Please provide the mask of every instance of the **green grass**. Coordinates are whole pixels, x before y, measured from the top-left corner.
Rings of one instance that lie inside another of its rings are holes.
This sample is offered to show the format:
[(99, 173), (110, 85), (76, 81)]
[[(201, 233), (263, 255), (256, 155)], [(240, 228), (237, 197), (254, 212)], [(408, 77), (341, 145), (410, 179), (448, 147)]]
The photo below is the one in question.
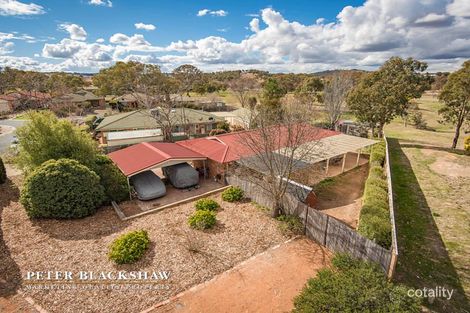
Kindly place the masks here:
[[(449, 301), (438, 298), (433, 303), (425, 302), (427, 307), (438, 312), (461, 312), (470, 311), (470, 307), (463, 288), (461, 279), (462, 273), (458, 274), (454, 264), (461, 265), (458, 258), (451, 259), (449, 254), (459, 245), (444, 243), (427, 199), (432, 196), (424, 193), (420, 181), (417, 177), (427, 172), (434, 176), (429, 170), (428, 165), (433, 162), (432, 158), (423, 157), (420, 150), (413, 147), (413, 165), (400, 145), (399, 139), (390, 139), (392, 175), (396, 209), (396, 221), (399, 251), (395, 280), (416, 288), (434, 288), (438, 286), (455, 289), (453, 298)], [(435, 197), (439, 197), (443, 200), (447, 200), (446, 194), (450, 193), (450, 187), (434, 177), (435, 181), (426, 187)], [(461, 240), (465, 240), (469, 233), (460, 232)], [(457, 212), (446, 212), (453, 214)]]

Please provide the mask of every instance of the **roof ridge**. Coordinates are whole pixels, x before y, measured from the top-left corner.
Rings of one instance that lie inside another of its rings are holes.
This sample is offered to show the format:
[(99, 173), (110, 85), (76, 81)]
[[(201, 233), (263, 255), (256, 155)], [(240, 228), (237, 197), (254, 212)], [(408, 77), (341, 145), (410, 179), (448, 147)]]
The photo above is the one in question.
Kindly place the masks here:
[[(126, 112), (129, 114), (123, 114), (123, 116), (110, 122), (106, 124), (103, 124), (100, 128), (100, 124), (96, 129), (98, 130), (106, 126), (108, 126), (114, 123), (130, 116), (138, 112), (143, 111), (139, 109), (139, 110), (132, 111), (130, 112)], [(112, 117), (114, 115), (111, 115), (108, 117)]]
[(143, 142), (143, 145), (162, 155), (168, 159), (169, 159), (173, 158), (168, 154), (154, 146), (147, 142)]

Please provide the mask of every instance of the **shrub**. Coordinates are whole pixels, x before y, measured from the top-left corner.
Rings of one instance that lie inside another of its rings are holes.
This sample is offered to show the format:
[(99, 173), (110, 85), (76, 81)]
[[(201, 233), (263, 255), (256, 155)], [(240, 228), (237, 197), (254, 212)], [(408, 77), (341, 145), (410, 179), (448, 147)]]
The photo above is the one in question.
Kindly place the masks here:
[(386, 192), (388, 188), (388, 184), (386, 180), (382, 178), (378, 178), (369, 176), (369, 177), (366, 182), (367, 186), (374, 186), (382, 189)]
[(108, 204), (112, 201), (121, 202), (128, 198), (129, 194), (129, 189), (126, 176), (125, 177), (122, 173), (107, 156), (103, 155), (97, 155), (95, 159), (94, 165), (92, 167), (93, 171), (100, 177), (100, 184), (104, 187), (105, 197), (104, 202)]
[(385, 199), (370, 197), (369, 198), (365, 198), (363, 201), (363, 206), (369, 206), (374, 207), (381, 210), (388, 212), (389, 208), (388, 207), (388, 201)]
[(379, 166), (375, 165), (377, 166), (371, 166), (369, 170), (369, 178), (373, 177), (378, 178), (384, 178), (384, 171), (383, 167)]
[(0, 184), (6, 183), (5, 182), (7, 178), (6, 171), (6, 169), (3, 162), (2, 158), (0, 156)]
[(196, 201), (195, 206), (196, 210), (203, 210), (216, 211), (220, 206), (215, 200), (207, 198), (203, 198)]
[(371, 184), (366, 184), (364, 192), (364, 201), (368, 200), (369, 199), (375, 199), (386, 200), (388, 199), (388, 195), (387, 190), (379, 186)]
[(193, 228), (202, 230), (203, 229), (208, 229), (213, 227), (216, 223), (216, 214), (214, 211), (202, 209), (198, 210), (191, 215), (188, 219), (188, 224)]
[(110, 260), (114, 261), (118, 264), (126, 264), (133, 263), (140, 259), (148, 248), (150, 243), (150, 238), (149, 240), (148, 233), (144, 230), (138, 230), (140, 231), (135, 231), (122, 235), (112, 242), (108, 256)]
[(465, 138), (464, 143), (464, 150), (468, 152), (470, 152), (470, 136), (469, 136)]
[(87, 126), (87, 130), (90, 131), (94, 130), (95, 126), (94, 123), (97, 119), (97, 116), (95, 115), (87, 115), (84, 120), (85, 125)]
[(427, 124), (423, 117), (423, 116), (422, 112), (418, 111), (416, 111), (412, 113), (410, 117), (411, 117), (411, 121), (415, 128), (420, 129), (425, 129), (427, 128)]
[(383, 167), (383, 166), (385, 162), (386, 155), (385, 148), (385, 144), (384, 142), (380, 142), (372, 147), (372, 151), (370, 157), (370, 162), (371, 166), (379, 166)]
[(407, 296), (407, 287), (400, 285), (395, 285), (387, 280), (383, 272), (374, 264), (362, 261), (356, 260), (348, 256), (338, 255), (332, 259), (333, 267), (330, 269), (323, 269), (319, 271), (317, 276), (309, 280), (301, 292), (294, 300), (294, 313), (320, 312), (403, 312), (416, 313), (421, 312), (420, 302), (419, 298)]
[(388, 216), (368, 215), (362, 215), (359, 223), (358, 232), (368, 238), (374, 241), (378, 244), (386, 248), (389, 248), (391, 244), (391, 224)]
[(26, 179), (21, 194), (20, 200), (26, 210), (28, 215), (33, 218), (80, 218), (93, 214), (104, 199), (104, 193), (103, 188), (100, 184), (98, 175), (83, 165), (74, 160), (65, 159), (47, 161), (33, 171)]
[(277, 220), (281, 222), (279, 225), (281, 232), (285, 235), (290, 236), (295, 235), (299, 235), (303, 234), (304, 228), (304, 227), (299, 217), (294, 215), (281, 215), (277, 217)]
[(35, 168), (47, 161), (53, 159), (57, 160), (64, 158), (76, 160), (85, 165), (91, 166), (98, 152), (96, 142), (92, 139), (90, 135), (84, 132), (78, 127), (74, 125), (70, 121), (63, 119), (59, 119), (52, 113), (48, 111), (31, 112), (27, 115), (30, 121), (23, 126), (17, 129), (16, 135), (19, 141), (18, 149), (19, 153), (17, 159), (19, 165), (24, 169), (30, 170)]
[(238, 201), (242, 199), (244, 195), (244, 193), (242, 189), (238, 187), (231, 186), (222, 192), (222, 199), (225, 201), (229, 202), (233, 202)]

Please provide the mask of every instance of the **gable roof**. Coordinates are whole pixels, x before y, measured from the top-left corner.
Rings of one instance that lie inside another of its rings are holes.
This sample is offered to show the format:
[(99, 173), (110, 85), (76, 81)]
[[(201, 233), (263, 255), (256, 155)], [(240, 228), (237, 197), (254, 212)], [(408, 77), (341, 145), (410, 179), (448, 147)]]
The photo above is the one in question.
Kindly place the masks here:
[(182, 146), (173, 143), (151, 142), (152, 143), (145, 142), (128, 147), (108, 154), (111, 159), (126, 176), (131, 176), (140, 172), (162, 165), (168, 161), (177, 160), (185, 161), (198, 160), (203, 160), (207, 158), (202, 155)]
[[(178, 145), (181, 145), (197, 152), (205, 156), (210, 159), (220, 163), (228, 163), (239, 159), (243, 157), (248, 157), (256, 154), (253, 148), (252, 150), (244, 144), (244, 139), (246, 143), (246, 136), (256, 136), (258, 132), (257, 130), (249, 130), (247, 131), (235, 132), (216, 136), (185, 140), (177, 142)], [(303, 138), (304, 143), (340, 134), (339, 132), (323, 129), (308, 125), (304, 125), (308, 131), (308, 135)], [(279, 149), (287, 146), (288, 144), (287, 126), (281, 126), (274, 131), (279, 133), (280, 138), (277, 149)]]
[[(121, 113), (105, 117), (96, 128), (96, 130), (101, 131), (125, 130), (128, 129), (146, 129), (158, 127), (154, 117), (151, 116), (150, 110), (136, 110), (136, 111)], [(216, 123), (224, 120), (223, 119), (207, 112), (185, 108), (175, 108), (172, 112), (175, 118), (175, 124), (183, 124), (183, 118), (186, 123), (194, 124), (201, 123)]]

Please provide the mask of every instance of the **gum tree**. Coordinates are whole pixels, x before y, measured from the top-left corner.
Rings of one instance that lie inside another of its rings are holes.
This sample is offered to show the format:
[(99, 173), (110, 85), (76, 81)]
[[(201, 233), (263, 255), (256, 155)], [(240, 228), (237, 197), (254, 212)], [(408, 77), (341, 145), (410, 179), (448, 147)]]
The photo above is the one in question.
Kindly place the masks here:
[(428, 77), (422, 74), (427, 69), (427, 64), (410, 58), (404, 59), (397, 57), (392, 57), (386, 62), (376, 71), (364, 76), (356, 87), (349, 94), (347, 102), (349, 107), (360, 121), (368, 124), (372, 129), (372, 133), (377, 127), (379, 137), (383, 136), (383, 129), (385, 125), (389, 123), (397, 116), (402, 116), (407, 112), (409, 100), (421, 97), (428, 84)]
[(470, 59), (463, 64), (462, 68), (450, 75), (440, 94), (439, 99), (445, 103), (445, 106), (439, 110), (439, 114), (443, 117), (444, 121), (452, 123), (455, 125), (455, 133), (452, 145), (452, 149), (455, 149), (457, 145), (461, 128), (465, 122), (470, 122)]

